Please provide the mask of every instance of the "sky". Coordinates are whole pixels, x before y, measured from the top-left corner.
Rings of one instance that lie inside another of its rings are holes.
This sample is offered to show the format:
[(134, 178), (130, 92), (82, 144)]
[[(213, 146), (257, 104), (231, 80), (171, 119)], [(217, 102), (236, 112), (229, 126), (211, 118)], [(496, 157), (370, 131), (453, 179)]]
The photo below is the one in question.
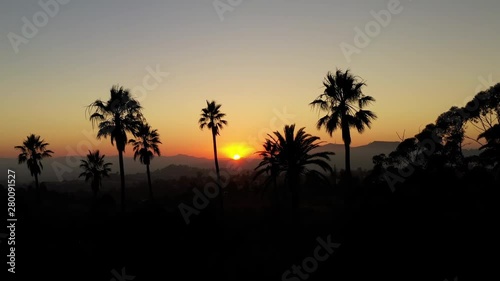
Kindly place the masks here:
[[(364, 93), (377, 99), (370, 107), (378, 116), (371, 129), (362, 134), (352, 133), (352, 146), (359, 146), (375, 141), (398, 141), (398, 133), (410, 137), (452, 106), (462, 106), (478, 92), (500, 82), (500, 58), (498, 54), (500, 19), (500, 2), (496, 0), (465, 1), (461, 0), (424, 1), (368, 0), (364, 1), (314, 0), (261, 1), (257, 0), (171, 0), (167, 1), (95, 0), (19, 0), (0, 2), (0, 83), (2, 100), (0, 104), (1, 124), (0, 157), (15, 157), (18, 152), (12, 148), (32, 133), (41, 135), (58, 157), (86, 154), (87, 150), (99, 149), (107, 155), (117, 155), (116, 150), (107, 139), (97, 142), (85, 107), (97, 99), (108, 100), (110, 87), (117, 84), (129, 89), (144, 108), (143, 112), (149, 123), (158, 130), (163, 143), (160, 147), (163, 155), (185, 154), (209, 158), (213, 156), (211, 133), (199, 129), (197, 122), (206, 100), (214, 100), (223, 105), (221, 109), (227, 116), (228, 126), (222, 130), (218, 143), (222, 157), (238, 154), (246, 156), (259, 149), (265, 135), (293, 123), (329, 143), (343, 143), (340, 134), (329, 135), (315, 126), (320, 114), (307, 105), (323, 92), (322, 82), (327, 72), (348, 68), (366, 82)], [(125, 156), (132, 156), (131, 147), (127, 147)]]

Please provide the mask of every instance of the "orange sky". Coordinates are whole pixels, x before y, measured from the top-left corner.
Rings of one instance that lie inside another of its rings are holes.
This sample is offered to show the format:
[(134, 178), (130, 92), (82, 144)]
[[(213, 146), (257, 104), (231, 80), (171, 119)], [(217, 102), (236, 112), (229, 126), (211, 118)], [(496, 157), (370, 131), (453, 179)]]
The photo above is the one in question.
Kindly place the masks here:
[[(159, 131), (163, 144), (161, 148), (163, 155), (187, 154), (202, 157), (212, 157), (211, 134), (198, 128), (197, 121), (207, 98), (221, 103), (229, 124), (218, 139), (221, 155), (229, 157), (236, 153), (246, 156), (262, 143), (264, 133), (283, 127), (284, 123), (294, 123), (328, 142), (343, 143), (337, 133), (331, 139), (325, 132), (316, 130), (315, 123), (319, 115), (307, 105), (322, 92), (322, 81), (327, 71), (346, 67), (366, 80), (365, 94), (375, 97), (377, 102), (369, 108), (379, 115), (372, 128), (362, 135), (353, 133), (353, 146), (363, 145), (375, 140), (398, 140), (396, 133), (405, 131), (408, 138), (453, 105), (463, 106), (475, 93), (500, 81), (500, 57), (496, 56), (500, 40), (496, 34), (500, 21), (495, 12), (500, 8), (499, 3), (481, 1), (457, 5), (448, 0), (437, 3), (400, 1), (404, 8), (368, 45), (348, 61), (339, 47), (342, 42), (353, 44), (356, 27), (363, 27), (373, 19), (370, 12), (387, 8), (387, 1), (371, 1), (363, 4), (340, 1), (323, 1), (274, 3), (246, 2), (237, 7), (221, 21), (209, 0), (198, 3), (145, 1), (139, 4), (132, 1), (110, 1), (106, 3), (92, 0), (84, 3), (78, 2), (68, 4), (26, 44), (21, 45), (17, 54), (6, 37), (1, 40), (2, 67), (0, 71), (0, 84), (2, 88), (0, 157), (13, 157), (17, 155), (14, 149), (30, 133), (41, 135), (55, 152), (54, 157), (85, 153), (89, 149), (100, 149), (108, 155), (115, 155), (116, 151), (107, 140), (95, 142), (83, 132), (93, 132), (84, 107), (97, 99), (107, 99), (111, 85), (120, 84), (127, 88), (141, 101), (147, 121)], [(31, 17), (40, 7), (15, 2), (0, 10), (0, 23), (5, 33), (14, 32), (21, 34), (22, 16)], [(162, 75), (147, 79), (157, 67)], [(150, 88), (144, 94), (140, 90), (141, 85)], [(126, 156), (131, 156), (131, 148), (127, 147)], [(287, 117), (279, 116), (286, 109)]]

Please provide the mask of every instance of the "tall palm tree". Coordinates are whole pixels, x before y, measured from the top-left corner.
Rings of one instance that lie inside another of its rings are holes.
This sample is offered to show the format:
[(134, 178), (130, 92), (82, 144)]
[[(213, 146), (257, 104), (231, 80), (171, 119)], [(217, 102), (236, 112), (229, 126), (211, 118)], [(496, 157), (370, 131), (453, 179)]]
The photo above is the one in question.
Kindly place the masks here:
[(298, 187), (302, 175), (310, 174), (321, 178), (327, 180), (326, 176), (320, 172), (310, 168), (315, 165), (325, 171), (332, 173), (331, 165), (327, 162), (330, 158), (329, 156), (335, 154), (332, 152), (319, 152), (313, 153), (312, 150), (318, 148), (321, 143), (317, 142), (320, 138), (306, 133), (305, 128), (301, 128), (295, 134), (295, 124), (284, 126), (284, 135), (278, 131), (274, 132), (274, 136), (269, 135), (264, 145), (265, 150), (261, 154), (263, 159), (257, 167), (258, 173), (271, 169), (273, 165), (275, 166), (274, 177), (284, 173), (285, 183), (292, 193), (292, 217), (294, 222), (298, 222), (299, 200)]
[(43, 168), (41, 160), (45, 158), (51, 157), (54, 152), (46, 147), (50, 144), (45, 142), (40, 136), (31, 134), (23, 142), (23, 146), (15, 146), (15, 149), (17, 149), (21, 152), (18, 156), (18, 163), (21, 164), (26, 162), (31, 174), (35, 179), (35, 184), (37, 201), (39, 201), (40, 196), (39, 191), (39, 184), (38, 175), (40, 175)]
[(343, 71), (337, 68), (335, 74), (328, 72), (323, 84), (325, 88), (324, 93), (317, 97), (310, 105), (319, 109), (319, 111), (327, 111), (326, 115), (320, 118), (317, 123), (317, 129), (324, 127), (331, 136), (337, 129), (341, 130), (345, 148), (345, 169), (347, 177), (351, 179), (350, 158), (350, 151), (351, 137), (350, 128), (356, 128), (359, 133), (362, 133), (366, 127), (371, 128), (371, 122), (377, 118), (376, 114), (369, 110), (363, 108), (376, 100), (373, 97), (364, 95), (361, 88), (367, 85), (357, 77), (351, 74), (350, 70)]
[(106, 163), (104, 160), (105, 155), (100, 155), (100, 151), (98, 150), (92, 152), (90, 151), (86, 156), (86, 160), (82, 159), (80, 166), (84, 171), (78, 177), (85, 177), (85, 182), (91, 181), (91, 188), (94, 194), (94, 197), (97, 197), (99, 190), (102, 185), (102, 177), (109, 177), (109, 172), (111, 172), (111, 167), (112, 163)]
[(140, 123), (135, 134), (137, 138), (129, 140), (129, 143), (133, 146), (134, 154), (134, 161), (139, 157), (140, 163), (146, 165), (147, 177), (148, 177), (149, 195), (151, 200), (153, 199), (152, 186), (150, 172), (150, 163), (154, 156), (154, 154), (161, 156), (160, 150), (158, 144), (162, 144), (161, 143), (158, 132), (155, 128), (153, 131), (149, 124), (145, 123)]
[[(226, 120), (222, 119), (227, 115), (224, 113), (220, 112), (221, 104), (218, 104), (214, 101), (209, 102), (207, 99), (207, 107), (202, 109), (201, 117), (198, 122), (200, 127), (202, 130), (206, 127), (211, 130), (212, 134), (213, 145), (215, 166), (216, 170), (217, 178), (217, 184), (220, 190), (221, 189), (220, 176), (219, 164), (218, 162), (217, 151), (216, 136), (220, 135), (220, 130), (222, 130), (224, 126), (228, 124)], [(219, 190), (219, 194), (220, 210), (223, 214), (223, 191)]]
[(213, 143), (214, 157), (216, 172), (218, 180), (220, 180), (220, 174), (218, 161), (217, 152), (216, 136), (220, 135), (220, 130), (222, 130), (223, 126), (227, 125), (227, 121), (223, 119), (227, 114), (220, 112), (221, 104), (218, 104), (214, 101), (209, 102), (207, 99), (207, 107), (202, 109), (201, 117), (198, 122), (201, 130), (206, 127), (211, 130), (212, 134)]
[(98, 139), (110, 137), (112, 146), (115, 142), (118, 151), (119, 159), (120, 176), (121, 184), (121, 210), (124, 211), (125, 197), (125, 183), (124, 172), (123, 155), (127, 141), (127, 132), (134, 134), (138, 125), (142, 119), (141, 108), (140, 103), (131, 97), (130, 91), (122, 88), (124, 87), (113, 86), (110, 91), (110, 97), (108, 101), (103, 101), (99, 99), (90, 104), (87, 108), (88, 112), (93, 112), (90, 117), (93, 125), (97, 124), (99, 129), (97, 135)]

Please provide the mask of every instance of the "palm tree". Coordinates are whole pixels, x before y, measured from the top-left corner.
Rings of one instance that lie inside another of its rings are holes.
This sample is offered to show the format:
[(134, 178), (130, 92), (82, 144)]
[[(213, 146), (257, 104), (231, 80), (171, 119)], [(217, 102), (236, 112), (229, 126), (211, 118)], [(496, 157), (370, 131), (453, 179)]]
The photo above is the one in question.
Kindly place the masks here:
[(269, 174), (265, 182), (266, 188), (272, 181), (274, 190), (278, 189), (277, 188), (277, 179), (279, 175), (280, 169), (278, 161), (278, 148), (277, 144), (269, 139), (266, 140), (263, 145), (264, 150), (256, 152), (261, 158), (262, 156), (262, 160), (255, 169), (256, 173), (254, 174), (254, 180), (264, 173)]
[[(218, 104), (214, 101), (209, 102), (207, 99), (207, 107), (202, 109), (201, 117), (198, 122), (201, 130), (206, 127), (211, 130), (213, 143), (214, 157), (217, 179), (217, 183), (220, 189), (221, 188), (220, 179), (220, 173), (217, 152), (216, 136), (220, 134), (220, 130), (222, 130), (224, 125), (227, 125), (227, 121), (223, 119), (227, 114), (220, 112), (221, 104)], [(219, 198), (221, 211), (223, 211), (223, 194), (222, 190), (219, 190)]]
[(277, 181), (280, 173), (280, 169), (278, 159), (278, 148), (276, 143), (268, 139), (267, 138), (263, 145), (264, 150), (256, 152), (261, 158), (262, 156), (262, 160), (255, 169), (254, 180), (260, 176), (265, 173), (269, 175), (266, 179), (264, 183), (265, 188), (271, 184), (273, 184), (272, 199), (272, 204), (275, 205), (275, 212), (278, 202), (278, 188)]
[(118, 151), (121, 185), (121, 210), (124, 211), (125, 197), (125, 184), (123, 158), (123, 154), (127, 141), (127, 132), (134, 134), (140, 121), (142, 120), (141, 107), (138, 101), (131, 97), (129, 90), (123, 89), (123, 87), (113, 86), (110, 91), (110, 97), (108, 101), (96, 100), (87, 107), (88, 112), (93, 112), (90, 117), (93, 125), (98, 124), (99, 129), (97, 135), (98, 139), (110, 137), (112, 146), (115, 142)]
[(366, 127), (371, 128), (371, 122), (377, 118), (376, 114), (363, 108), (376, 100), (373, 97), (364, 95), (361, 88), (366, 84), (357, 77), (351, 74), (350, 70), (343, 71), (337, 68), (335, 74), (328, 72), (323, 84), (325, 88), (324, 93), (319, 96), (310, 104), (313, 108), (316, 107), (321, 111), (325, 111), (328, 113), (317, 121), (317, 129), (324, 127), (331, 137), (333, 132), (340, 128), (345, 148), (345, 169), (347, 177), (351, 179), (350, 158), (350, 149), (351, 139), (350, 128), (356, 128), (359, 133), (362, 133)]
[(263, 159), (257, 167), (257, 173), (261, 173), (270, 170), (272, 177), (277, 177), (284, 172), (285, 183), (292, 193), (292, 217), (294, 222), (298, 222), (299, 200), (298, 189), (301, 176), (309, 174), (319, 177), (326, 181), (328, 181), (324, 174), (316, 170), (310, 169), (311, 164), (318, 167), (325, 171), (332, 173), (331, 167), (327, 161), (330, 159), (329, 155), (334, 155), (334, 152), (320, 152), (312, 153), (313, 150), (319, 147), (320, 143), (316, 142), (321, 138), (306, 133), (304, 128), (299, 129), (295, 135), (295, 124), (285, 126), (283, 135), (278, 131), (274, 132), (274, 136), (269, 135), (264, 145), (264, 151), (260, 152)]
[(93, 152), (89, 151), (89, 152), (86, 156), (86, 160), (81, 160), (80, 168), (84, 170), (78, 177), (85, 177), (85, 182), (91, 181), (91, 188), (94, 194), (94, 197), (97, 197), (99, 190), (102, 185), (102, 177), (109, 177), (109, 172), (112, 172), (110, 167), (113, 163), (106, 163), (104, 160), (105, 155), (100, 155), (100, 151), (97, 150)]
[(222, 130), (223, 126), (227, 125), (227, 121), (223, 119), (227, 114), (220, 112), (221, 104), (216, 104), (215, 100), (210, 102), (207, 99), (207, 107), (202, 109), (201, 117), (198, 122), (201, 130), (206, 127), (211, 130), (212, 134), (214, 154), (214, 158), (216, 170), (217, 178), (220, 182), (220, 174), (218, 161), (217, 152), (216, 136), (220, 135), (220, 130)]
[(18, 156), (18, 163), (21, 164), (26, 162), (31, 174), (35, 179), (36, 195), (38, 202), (40, 197), (39, 190), (39, 186), (38, 175), (40, 175), (43, 168), (41, 160), (44, 158), (52, 157), (51, 156), (54, 152), (47, 149), (48, 143), (44, 142), (44, 140), (39, 136), (32, 134), (27, 137), (22, 146), (15, 146), (15, 149), (17, 149), (21, 152)]
[(136, 139), (129, 140), (129, 143), (132, 144), (134, 152), (134, 161), (139, 157), (140, 163), (146, 165), (147, 177), (148, 177), (149, 195), (151, 200), (153, 199), (152, 186), (150, 172), (150, 163), (154, 156), (154, 154), (161, 156), (160, 150), (158, 146), (161, 142), (158, 133), (156, 129), (152, 130), (148, 123), (141, 123), (137, 129), (136, 134)]

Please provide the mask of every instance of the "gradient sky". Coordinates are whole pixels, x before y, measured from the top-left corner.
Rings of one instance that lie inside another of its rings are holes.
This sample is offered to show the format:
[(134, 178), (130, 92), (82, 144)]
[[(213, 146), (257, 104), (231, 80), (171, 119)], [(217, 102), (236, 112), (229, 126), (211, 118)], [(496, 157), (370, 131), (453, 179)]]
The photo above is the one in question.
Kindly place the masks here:
[[(22, 36), (23, 16), (32, 21), (33, 15), (42, 10), (37, 0), (19, 0), (0, 2), (0, 42), (1, 128), (0, 157), (12, 157), (18, 154), (14, 149), (30, 133), (41, 135), (58, 157), (86, 152), (89, 141), (83, 132), (93, 130), (85, 112), (85, 106), (97, 99), (108, 99), (110, 86), (117, 84), (132, 89), (142, 85), (144, 77), (148, 75), (147, 66), (170, 74), (145, 94), (132, 91), (140, 99), (148, 122), (159, 131), (163, 144), (161, 148), (164, 155), (186, 154), (203, 157), (212, 157), (211, 133), (198, 129), (197, 120), (207, 98), (221, 103), (229, 124), (218, 140), (223, 156), (252, 147), (262, 140), (262, 134), (284, 126), (274, 111), (284, 111), (294, 116), (287, 120), (330, 143), (342, 143), (340, 135), (330, 136), (314, 127), (319, 115), (307, 105), (322, 92), (322, 81), (328, 70), (349, 68), (367, 82), (365, 93), (376, 98), (377, 102), (370, 108), (380, 116), (371, 129), (362, 135), (353, 134), (353, 146), (363, 145), (375, 140), (398, 140), (397, 132), (411, 136), (453, 105), (463, 106), (477, 91), (500, 81), (500, 57), (499, 52), (500, 4), (498, 0), (467, 1), (463, 0), (421, 1), (401, 0), (402, 11), (391, 19), (359, 54), (354, 54), (349, 63), (339, 47), (342, 42), (354, 45), (355, 27), (363, 29), (373, 18), (369, 11), (387, 10), (388, 0), (344, 1), (332, 0), (318, 1), (291, 0), (273, 1), (243, 0), (241, 4), (224, 13), (222, 22), (211, 0), (175, 1), (88, 0), (82, 1), (73, 0), (59, 7), (59, 12), (15, 53), (8, 36), (9, 32)], [(92, 144), (91, 149), (100, 149), (109, 155), (117, 155), (109, 140)], [(131, 155), (131, 148), (127, 147), (126, 157)]]

